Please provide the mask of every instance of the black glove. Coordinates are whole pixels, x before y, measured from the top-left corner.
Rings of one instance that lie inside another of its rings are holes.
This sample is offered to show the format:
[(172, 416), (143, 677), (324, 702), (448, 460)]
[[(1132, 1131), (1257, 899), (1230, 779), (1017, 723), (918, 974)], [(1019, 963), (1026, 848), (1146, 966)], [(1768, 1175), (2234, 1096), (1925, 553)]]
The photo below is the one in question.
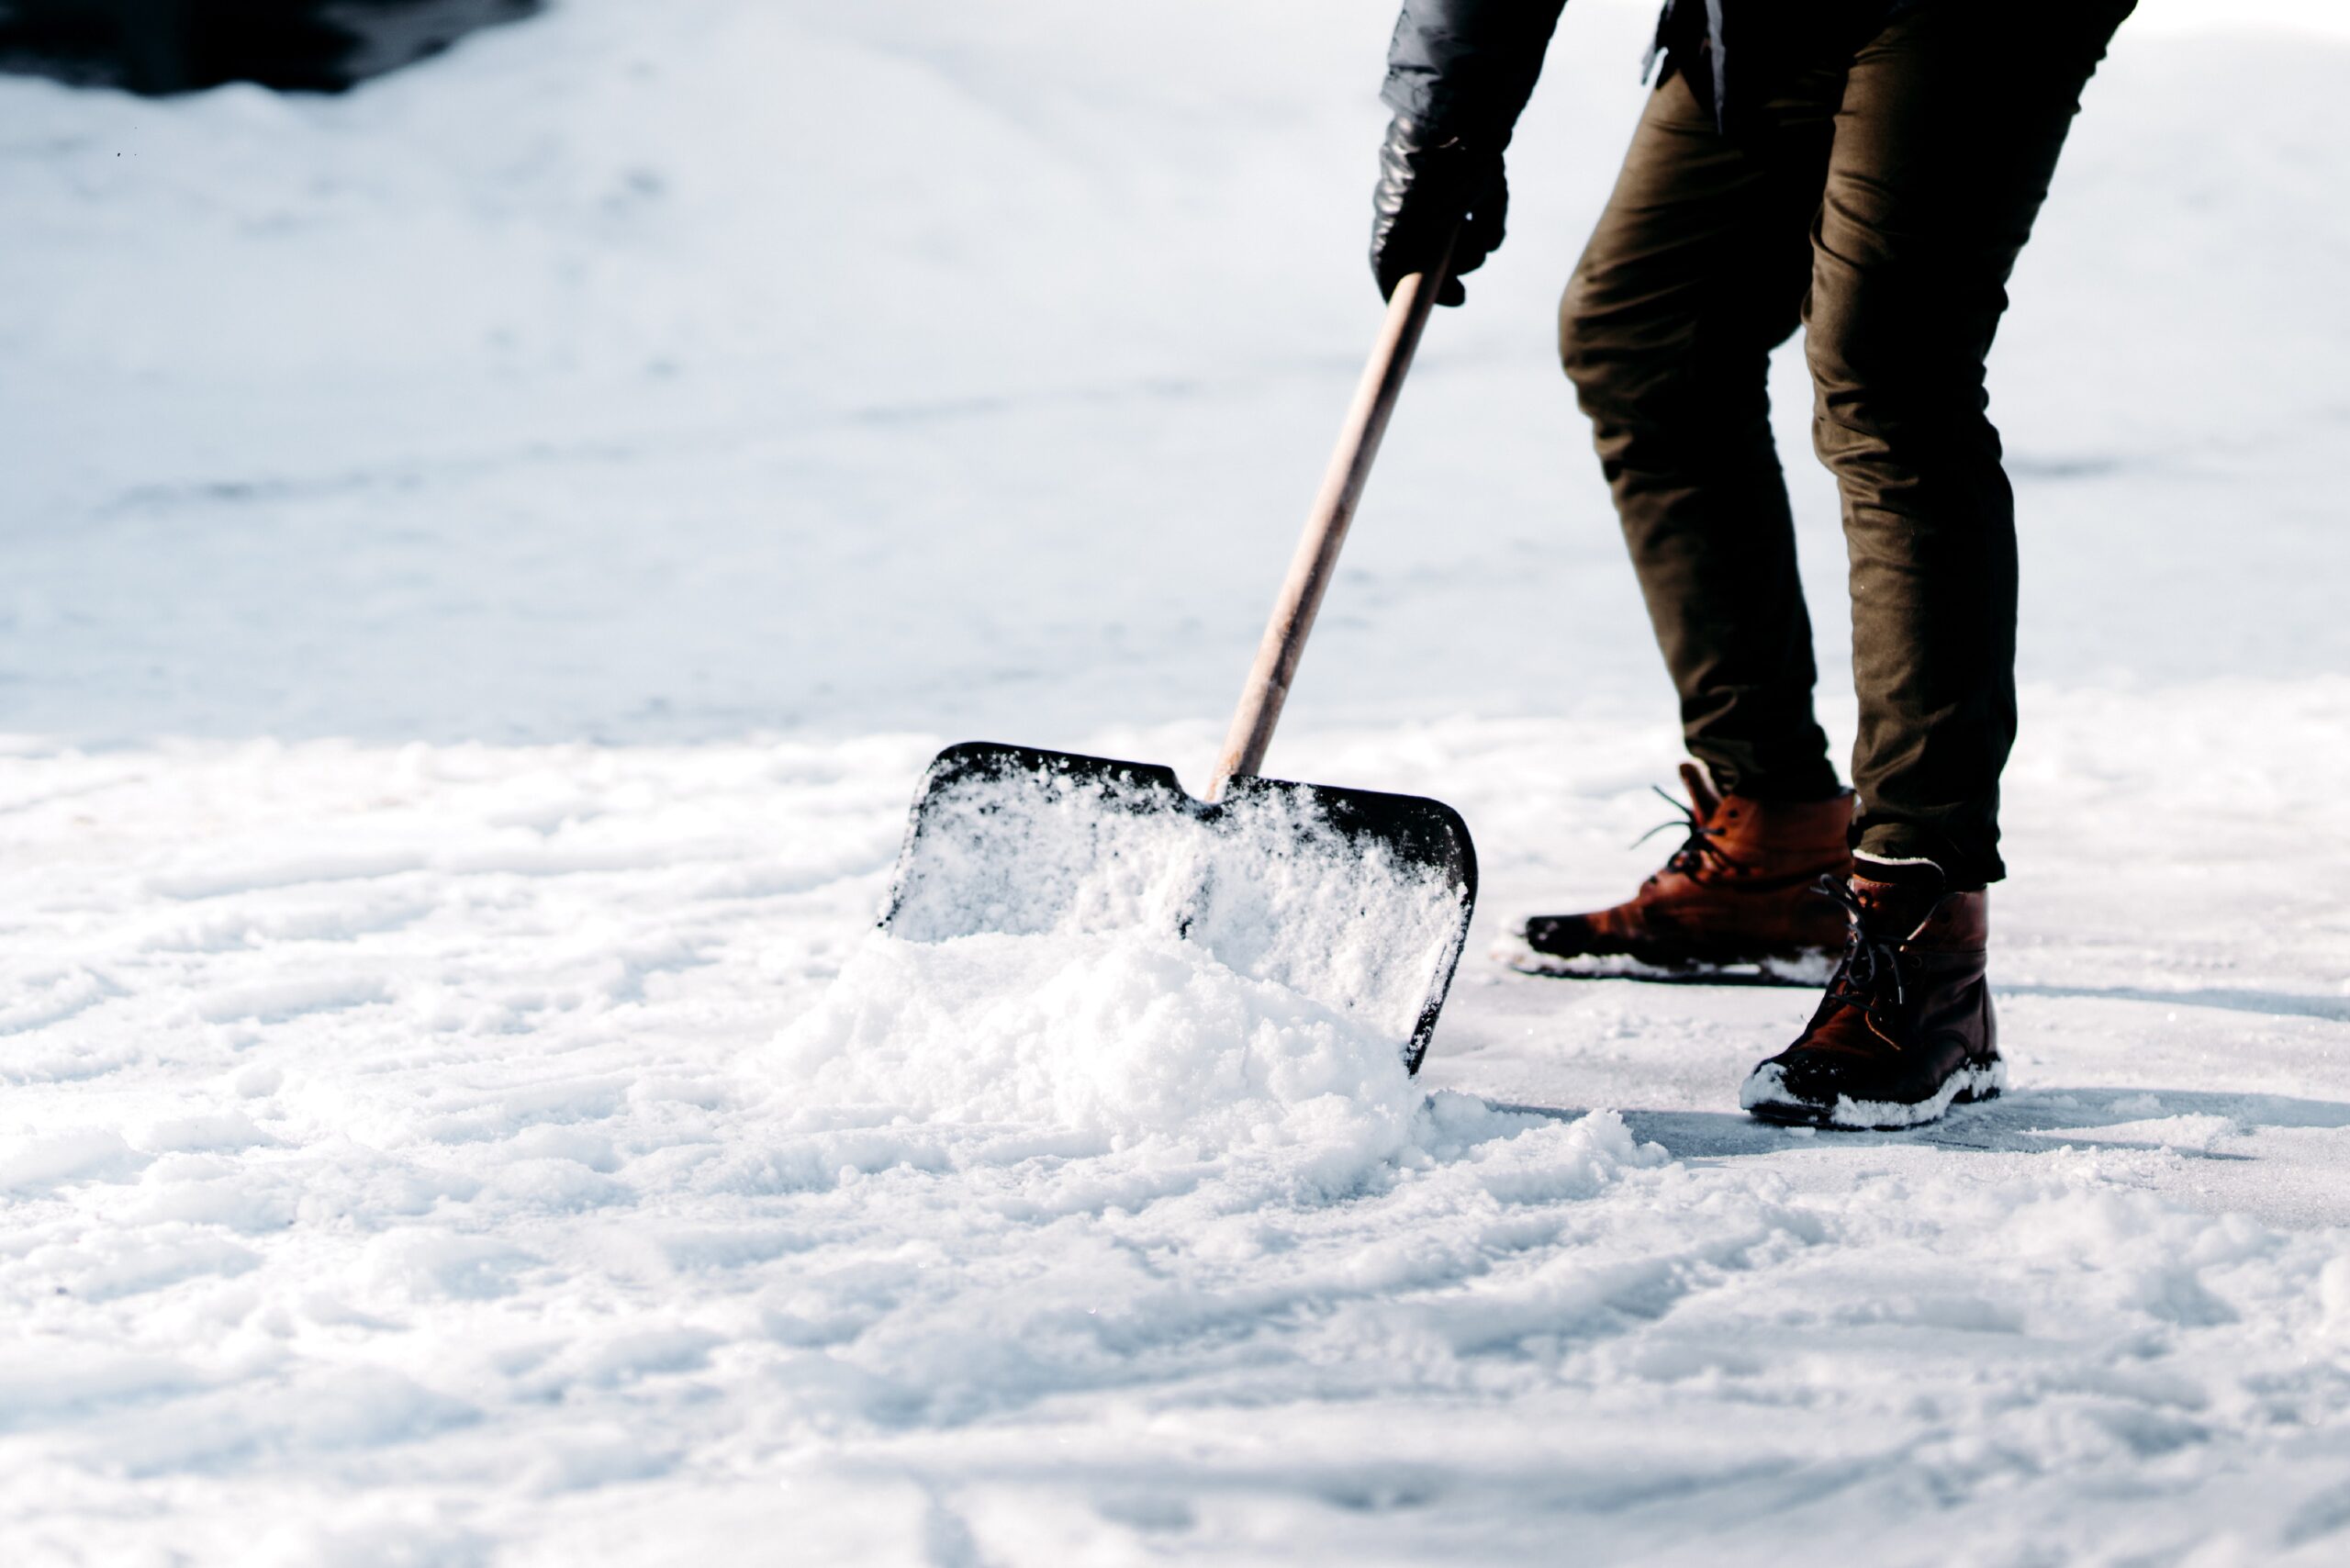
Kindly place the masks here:
[(1371, 261), (1382, 297), (1390, 297), (1404, 276), (1433, 268), (1441, 254), (1447, 230), (1460, 220), (1449, 273), (1437, 300), (1440, 305), (1458, 306), (1466, 299), (1459, 276), (1476, 268), (1503, 241), (1507, 197), (1502, 152), (1479, 151), (1455, 139), (1434, 140), (1413, 119), (1399, 115), (1391, 124), (1380, 150), (1381, 174), (1375, 192)]

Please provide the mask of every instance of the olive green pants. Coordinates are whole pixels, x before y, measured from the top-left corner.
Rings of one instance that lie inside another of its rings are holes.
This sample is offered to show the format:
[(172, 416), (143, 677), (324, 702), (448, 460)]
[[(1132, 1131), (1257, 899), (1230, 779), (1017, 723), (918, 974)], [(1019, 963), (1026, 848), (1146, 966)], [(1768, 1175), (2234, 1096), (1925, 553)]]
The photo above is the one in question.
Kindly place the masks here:
[(1723, 788), (1765, 799), (1818, 799), (1838, 788), (1811, 703), (1816, 670), (1784, 480), (1768, 425), (1766, 357), (1802, 323), (1815, 389), (1814, 444), (1839, 483), (1848, 552), (1860, 727), (1852, 763), (1858, 851), (1882, 860), (1934, 860), (1957, 888), (1998, 879), (1998, 779), (2015, 737), (2016, 542), (2012, 496), (1987, 409), (1984, 365), (2007, 300), (2005, 286), (2045, 195), (2083, 88), (2133, 0), (1928, 0), (1888, 24), (1790, 47), (1765, 95), (1726, 136), (1680, 70), (1651, 95), (1615, 189), (1561, 306), (1561, 354), (1587, 415), (1681, 708), (1687, 745)]

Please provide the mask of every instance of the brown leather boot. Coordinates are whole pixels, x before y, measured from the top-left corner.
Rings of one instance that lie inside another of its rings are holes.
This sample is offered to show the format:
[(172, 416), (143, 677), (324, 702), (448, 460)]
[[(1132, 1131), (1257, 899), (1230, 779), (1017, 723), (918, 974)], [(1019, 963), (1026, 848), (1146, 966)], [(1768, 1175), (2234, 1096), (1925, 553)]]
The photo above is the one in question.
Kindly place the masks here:
[(1985, 974), (1987, 925), (1987, 897), (1982, 890), (1945, 894), (1854, 877), (1841, 893), (1849, 927), (1845, 955), (1808, 1026), (1788, 1049), (1755, 1067), (1740, 1092), (1740, 1105), (1761, 1119), (1831, 1127), (1892, 1129), (1935, 1122), (1952, 1105), (1995, 1098), (2005, 1087), (2005, 1066), (1997, 1050), (1994, 1010)]
[(1846, 839), (1853, 805), (1851, 791), (1815, 802), (1768, 802), (1737, 795), (1718, 796), (1699, 767), (1684, 763), (1679, 770), (1691, 797), (1687, 839), (1628, 902), (1594, 913), (1530, 917), (1516, 933), (1537, 957), (1534, 969), (1572, 974), (1574, 968), (1550, 960), (1616, 957), (1675, 976), (1695, 976), (1728, 967), (1825, 960), (1843, 941), (1843, 917), (1833, 902), (1817, 892), (1823, 875), (1841, 879), (1852, 869)]

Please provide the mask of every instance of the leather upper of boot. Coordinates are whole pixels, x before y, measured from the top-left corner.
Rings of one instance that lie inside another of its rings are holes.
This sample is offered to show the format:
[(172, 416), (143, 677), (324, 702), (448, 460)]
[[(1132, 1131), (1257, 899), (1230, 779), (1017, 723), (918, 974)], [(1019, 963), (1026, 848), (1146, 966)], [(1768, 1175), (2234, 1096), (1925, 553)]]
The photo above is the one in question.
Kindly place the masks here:
[(1754, 889), (1798, 884), (1807, 886), (1827, 870), (1851, 867), (1848, 839), (1854, 799), (1849, 790), (1818, 801), (1770, 801), (1736, 794), (1718, 795), (1698, 767), (1684, 763), (1680, 773), (1692, 799), (1689, 813), (1691, 838), (1651, 882), (1663, 886), (1667, 878), (1680, 877), (1694, 883), (1727, 883)]
[(1589, 914), (1543, 917), (1527, 922), (1526, 937), (1538, 951), (1558, 953), (1648, 952), (1665, 962), (1684, 947), (1690, 956), (1729, 958), (1836, 948), (1845, 924), (1834, 903), (1813, 891), (1822, 875), (1842, 878), (1852, 867), (1847, 839), (1853, 806), (1849, 790), (1819, 801), (1772, 801), (1717, 791), (1699, 767), (1685, 763), (1680, 770), (1692, 803), (1684, 810), (1687, 838), (1629, 901)]

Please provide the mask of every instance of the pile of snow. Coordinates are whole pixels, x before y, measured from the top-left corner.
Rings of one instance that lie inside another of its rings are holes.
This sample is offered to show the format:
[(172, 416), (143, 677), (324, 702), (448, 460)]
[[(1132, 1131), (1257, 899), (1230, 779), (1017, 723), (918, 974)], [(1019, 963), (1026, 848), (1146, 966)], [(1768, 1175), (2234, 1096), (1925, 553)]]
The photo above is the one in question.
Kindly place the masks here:
[(1322, 1186), (1342, 1188), (1407, 1147), (1422, 1108), (1404, 1061), (1432, 989), (1449, 978), (1466, 928), (1463, 893), (1442, 868), (1404, 860), (1386, 841), (1348, 836), (1331, 823), (1313, 797), (1282, 790), (1237, 790), (1214, 812), (1198, 812), (1169, 789), (1123, 776), (934, 769), (891, 886), (890, 928), (854, 953), (821, 1003), (786, 1031), (780, 1050), (789, 1093), (804, 1103), (900, 1121), (1036, 1124), (1101, 1135), (1111, 1148), (1169, 1139), (1226, 1155), (1278, 1148), (1312, 1149)]
[[(1403, 1054), (1413, 1043), (1429, 1002), (1449, 980), (1465, 935), (1472, 854), (1438, 806), (1406, 826), (1341, 827), (1322, 793), (1276, 785), (1235, 787), (1214, 809), (1203, 809), (1167, 780), (1125, 770), (1072, 770), (984, 758), (977, 768), (943, 757), (927, 776), (890, 898), (889, 929), (907, 941), (934, 943), (981, 933), (1045, 935), (1139, 932), (1182, 937), (1234, 973), (1273, 983), (1346, 1016)], [(1462, 864), (1419, 857), (1455, 846)]]
[(782, 1053), (793, 1094), (807, 1103), (932, 1122), (1037, 1122), (1128, 1141), (1173, 1138), (1234, 1155), (1272, 1148), (1313, 1148), (1321, 1185), (1342, 1188), (1406, 1147), (1420, 1108), (1404, 1066), (1431, 994), (1448, 981), (1466, 931), (1466, 894), (1448, 868), (1413, 860), (1384, 837), (1343, 832), (1312, 793), (1243, 788), (1204, 811), (1167, 782), (1122, 771), (1059, 770), (940, 759), (929, 774), (889, 894), (889, 929), (854, 954), (821, 1004), (785, 1033)]
[(854, 957), (822, 1004), (792, 1025), (783, 1038), (783, 1068), (792, 1092), (815, 1104), (881, 1107), (893, 1114), (960, 1122), (1041, 1122), (1103, 1134), (1113, 1140), (1174, 1137), (1224, 1151), (1272, 1143), (1342, 1142), (1374, 1160), (1401, 1148), (1421, 1098), (1406, 1078), (1394, 1037), (1356, 1023), (1281, 984), (1238, 975), (1194, 942), (1137, 932), (1056, 936), (974, 935), (929, 946), (877, 935)]

